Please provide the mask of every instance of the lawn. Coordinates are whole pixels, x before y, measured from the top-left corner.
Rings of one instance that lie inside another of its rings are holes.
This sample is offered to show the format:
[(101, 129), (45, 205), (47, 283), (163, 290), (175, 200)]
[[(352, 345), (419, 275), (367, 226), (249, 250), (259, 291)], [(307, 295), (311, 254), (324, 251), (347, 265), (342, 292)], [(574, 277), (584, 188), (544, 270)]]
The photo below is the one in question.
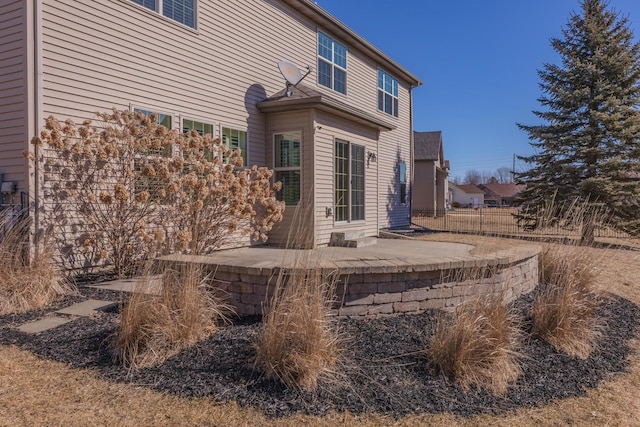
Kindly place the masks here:
[[(218, 403), (209, 398), (183, 398), (153, 391), (149, 384), (131, 384), (111, 382), (101, 378), (92, 370), (74, 369), (62, 363), (43, 360), (31, 353), (11, 346), (0, 346), (0, 425), (145, 425), (329, 425), (597, 425), (640, 425), (640, 342), (636, 340), (628, 371), (600, 384), (598, 388), (587, 391), (586, 396), (559, 400), (545, 406), (518, 410), (497, 416), (484, 415), (466, 418), (448, 414), (428, 415), (413, 415), (399, 420), (374, 414), (356, 416), (346, 413), (334, 413), (322, 418), (298, 415), (287, 418), (270, 419), (257, 410), (241, 408), (236, 403)], [(604, 261), (599, 263), (601, 270), (600, 287), (640, 305), (640, 244), (630, 240), (635, 249), (611, 249), (591, 248), (585, 249)], [(480, 253), (507, 248), (520, 243), (513, 240), (463, 235), (434, 234), (420, 237), (429, 240), (446, 240), (473, 244)]]

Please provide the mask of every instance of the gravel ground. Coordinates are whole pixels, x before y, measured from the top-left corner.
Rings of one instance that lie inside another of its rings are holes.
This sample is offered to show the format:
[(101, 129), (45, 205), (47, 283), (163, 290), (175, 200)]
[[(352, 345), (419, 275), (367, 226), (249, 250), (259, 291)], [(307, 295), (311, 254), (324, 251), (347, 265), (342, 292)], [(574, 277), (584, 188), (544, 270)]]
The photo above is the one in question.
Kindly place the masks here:
[[(627, 300), (612, 296), (602, 300), (600, 312), (603, 320), (603, 334), (598, 347), (586, 361), (573, 359), (557, 352), (547, 344), (537, 339), (529, 339), (524, 342), (523, 374), (504, 396), (496, 396), (486, 391), (473, 388), (467, 392), (439, 374), (427, 363), (423, 351), (434, 324), (436, 313), (366, 320), (342, 319), (337, 321), (337, 325), (346, 338), (345, 347), (346, 360), (336, 381), (324, 382), (315, 394), (286, 389), (277, 382), (265, 378), (252, 369), (252, 342), (258, 334), (259, 319), (244, 319), (232, 325), (222, 327), (208, 339), (180, 353), (159, 366), (131, 372), (112, 362), (108, 343), (118, 318), (117, 309), (92, 318), (83, 318), (37, 335), (24, 334), (14, 329), (18, 324), (44, 316), (45, 312), (0, 317), (0, 345), (18, 345), (46, 359), (62, 362), (74, 367), (94, 370), (105, 379), (116, 382), (129, 382), (185, 397), (210, 397), (219, 401), (234, 400), (243, 406), (252, 406), (271, 416), (286, 416), (299, 412), (316, 415), (345, 410), (355, 413), (375, 412), (400, 417), (409, 414), (446, 412), (462, 415), (485, 413), (495, 414), (521, 407), (540, 405), (555, 399), (582, 395), (602, 381), (627, 369), (628, 341), (636, 335), (640, 319), (640, 308)], [(88, 298), (111, 299), (122, 297), (117, 293), (81, 287), (81, 296), (70, 297), (56, 305), (63, 306)], [(517, 309), (527, 314), (533, 296), (524, 296), (515, 302)]]

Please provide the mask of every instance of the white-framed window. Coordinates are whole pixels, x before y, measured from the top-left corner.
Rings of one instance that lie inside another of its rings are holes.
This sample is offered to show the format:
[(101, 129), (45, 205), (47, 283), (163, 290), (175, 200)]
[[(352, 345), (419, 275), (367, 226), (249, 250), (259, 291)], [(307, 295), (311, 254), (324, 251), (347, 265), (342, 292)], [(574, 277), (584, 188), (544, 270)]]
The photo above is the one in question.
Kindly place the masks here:
[[(173, 115), (171, 114), (154, 111), (147, 109), (134, 107), (133, 110), (136, 113), (142, 113), (148, 117), (155, 113), (157, 116), (157, 123), (163, 126), (169, 130), (173, 130)], [(154, 150), (150, 149), (144, 154), (151, 155), (160, 155), (164, 157), (168, 157), (172, 155), (172, 147), (168, 146), (158, 150)]]
[(353, 144), (347, 141), (335, 139), (335, 159), (334, 178), (335, 200), (335, 222), (343, 222), (360, 221), (365, 219), (365, 153), (364, 146)]
[(318, 32), (318, 84), (325, 86), (341, 93), (346, 94), (347, 65), (347, 51), (346, 47), (321, 32)]
[(387, 73), (379, 69), (378, 72), (378, 110), (383, 111), (396, 117), (398, 117), (398, 86), (399, 88), (398, 80)]
[(247, 166), (247, 131), (239, 130), (223, 126), (221, 131), (222, 139), (222, 143), (226, 145), (230, 150), (240, 149), (242, 153), (243, 161), (242, 166)]
[(293, 132), (279, 133), (274, 135), (274, 169), (275, 181), (280, 181), (282, 184), (282, 188), (276, 195), (279, 200), (284, 201), (286, 205), (297, 205), (300, 199), (301, 189), (301, 144), (302, 132), (298, 131)]
[(182, 24), (191, 28), (196, 28), (196, 0), (131, 0), (132, 2)]

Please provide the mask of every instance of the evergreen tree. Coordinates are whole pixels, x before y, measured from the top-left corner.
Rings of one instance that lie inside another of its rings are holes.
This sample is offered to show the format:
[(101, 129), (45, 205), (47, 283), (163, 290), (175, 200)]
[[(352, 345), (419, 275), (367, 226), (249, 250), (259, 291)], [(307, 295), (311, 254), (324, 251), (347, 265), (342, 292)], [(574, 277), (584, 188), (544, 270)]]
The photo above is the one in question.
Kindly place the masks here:
[(636, 43), (628, 19), (609, 7), (608, 2), (601, 0), (582, 0), (580, 15), (573, 13), (562, 32), (563, 38), (551, 38), (551, 44), (561, 57), (561, 65), (545, 64), (539, 75), (543, 94), (539, 100), (543, 109), (534, 113), (544, 124), (530, 126), (518, 124), (519, 128), (527, 132), (536, 154), (520, 158), (531, 166), (528, 171), (516, 175), (518, 182), (527, 184), (527, 189), (521, 194), (520, 203), (530, 212), (535, 212), (555, 198), (554, 206), (559, 208), (577, 200), (588, 204), (597, 203), (605, 206), (612, 216), (613, 225), (634, 235), (640, 234), (640, 75), (640, 44)]

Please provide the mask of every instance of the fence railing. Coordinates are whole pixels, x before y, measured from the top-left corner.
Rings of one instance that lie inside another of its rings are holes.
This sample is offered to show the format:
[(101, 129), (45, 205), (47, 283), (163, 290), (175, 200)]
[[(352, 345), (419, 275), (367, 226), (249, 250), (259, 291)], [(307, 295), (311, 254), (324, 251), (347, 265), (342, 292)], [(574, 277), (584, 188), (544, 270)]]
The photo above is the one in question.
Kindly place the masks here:
[[(581, 237), (582, 230), (580, 226), (564, 221), (546, 222), (535, 217), (518, 215), (518, 208), (463, 208), (451, 210), (414, 210), (411, 221), (416, 225), (436, 231), (467, 232), (472, 233), (517, 235), (521, 236), (534, 235), (538, 236)], [(595, 224), (594, 237), (615, 238), (628, 238), (628, 234), (601, 224)]]

